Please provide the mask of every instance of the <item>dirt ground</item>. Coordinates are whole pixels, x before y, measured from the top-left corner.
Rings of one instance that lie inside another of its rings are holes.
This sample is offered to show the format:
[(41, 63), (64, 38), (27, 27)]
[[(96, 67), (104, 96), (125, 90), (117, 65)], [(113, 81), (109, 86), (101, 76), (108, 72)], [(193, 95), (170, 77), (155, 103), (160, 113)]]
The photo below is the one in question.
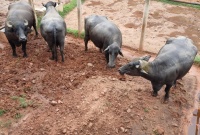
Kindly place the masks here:
[[(200, 39), (199, 35), (200, 31), (200, 11), (196, 9), (171, 5), (162, 3), (155, 1), (150, 1), (149, 14), (146, 31), (144, 45), (144, 50), (147, 51), (157, 53), (164, 44), (167, 38), (174, 36), (180, 36), (178, 35), (186, 36), (192, 39), (197, 47), (200, 49)], [(132, 1), (126, 0), (100, 0), (102, 1), (96, 0), (86, 0), (82, 7), (82, 20), (84, 23), (84, 18), (92, 14), (95, 14), (107, 16), (109, 20), (115, 23), (120, 29), (122, 33), (123, 39), (123, 45), (128, 46), (133, 48), (137, 48), (139, 47), (141, 32), (142, 21), (144, 6), (145, 1), (133, 0)], [(66, 22), (69, 28), (78, 29), (77, 12), (75, 9), (73, 13), (72, 11), (66, 18)], [(82, 26), (84, 25), (82, 22)]]
[[(47, 46), (41, 36), (34, 38), (34, 34), (30, 34), (28, 39), (27, 48), (28, 58), (22, 58), (22, 54), (21, 47), (17, 48), (18, 58), (13, 58), (11, 48), (7, 43), (2, 43), (5, 47), (0, 49), (0, 110), (5, 110), (0, 118), (0, 135), (94, 135), (163, 135), (180, 135), (187, 134), (187, 126), (189, 125), (192, 112), (198, 105), (198, 98), (200, 75), (200, 69), (194, 65), (190, 71), (183, 79), (179, 81), (176, 88), (173, 87), (170, 92), (170, 99), (167, 105), (160, 102), (164, 94), (164, 87), (159, 91), (159, 95), (156, 98), (151, 96), (152, 89), (150, 82), (140, 77), (133, 77), (127, 76), (124, 81), (118, 72), (118, 68), (128, 62), (134, 57), (142, 56), (149, 53), (139, 53), (136, 48), (140, 34), (140, 29), (143, 6), (143, 2), (137, 1), (131, 2), (127, 0), (113, 0), (109, 1), (105, 0), (94, 0), (86, 1), (83, 6), (83, 15), (96, 14), (106, 15), (119, 26), (123, 34), (123, 45), (122, 49), (124, 57), (119, 56), (116, 64), (116, 68), (112, 69), (106, 68), (106, 63), (104, 55), (90, 42), (88, 52), (84, 52), (84, 43), (83, 39), (77, 39), (67, 35), (65, 45), (65, 62), (62, 64), (60, 54), (58, 62), (50, 60), (51, 53), (47, 51)], [(190, 37), (198, 47), (199, 43), (199, 10), (190, 8), (167, 5), (153, 1), (151, 3), (150, 15), (145, 44), (145, 50), (149, 52), (155, 52), (163, 45), (167, 37), (173, 36), (184, 35)], [(69, 28), (76, 28), (75, 10), (66, 17), (66, 22)], [(134, 20), (134, 23), (129, 23), (130, 20)], [(156, 56), (151, 53), (152, 59)]]

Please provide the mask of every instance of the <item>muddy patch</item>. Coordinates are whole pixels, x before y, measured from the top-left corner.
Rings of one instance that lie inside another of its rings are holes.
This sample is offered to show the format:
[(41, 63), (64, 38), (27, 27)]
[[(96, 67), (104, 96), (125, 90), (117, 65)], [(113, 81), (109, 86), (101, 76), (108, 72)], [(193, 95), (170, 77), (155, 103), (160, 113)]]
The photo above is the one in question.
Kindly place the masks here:
[(86, 5), (89, 6), (95, 6), (103, 4), (99, 1), (90, 1), (90, 3)]
[(139, 27), (140, 26), (133, 24), (135, 23), (128, 23), (124, 25), (126, 28), (134, 28), (135, 29)]

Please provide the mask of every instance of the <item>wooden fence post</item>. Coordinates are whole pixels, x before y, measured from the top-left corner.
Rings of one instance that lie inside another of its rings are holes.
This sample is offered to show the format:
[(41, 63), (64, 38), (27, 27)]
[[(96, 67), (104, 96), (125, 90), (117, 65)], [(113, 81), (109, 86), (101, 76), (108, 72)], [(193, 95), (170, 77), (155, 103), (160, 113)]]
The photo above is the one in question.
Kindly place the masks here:
[(81, 31), (81, 0), (77, 0), (77, 5), (78, 19), (78, 34), (80, 37)]
[(142, 29), (140, 41), (139, 51), (143, 51), (143, 47), (144, 41), (145, 31), (147, 23), (148, 14), (149, 10), (149, 4), (150, 0), (145, 0), (145, 6), (143, 14), (143, 20)]
[(34, 6), (33, 0), (29, 0), (30, 5), (32, 6), (35, 18), (36, 24), (37, 27), (38, 25), (38, 21), (36, 13)]

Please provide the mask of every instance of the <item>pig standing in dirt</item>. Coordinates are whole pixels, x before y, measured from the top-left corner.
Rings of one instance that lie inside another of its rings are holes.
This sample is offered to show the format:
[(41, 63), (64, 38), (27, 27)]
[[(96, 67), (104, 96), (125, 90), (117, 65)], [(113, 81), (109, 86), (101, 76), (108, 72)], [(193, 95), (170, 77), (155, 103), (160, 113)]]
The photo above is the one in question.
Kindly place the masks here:
[(176, 38), (171, 38), (167, 40), (166, 44), (162, 47), (157, 56), (152, 62), (148, 62), (150, 56), (140, 57), (142, 58), (137, 58), (133, 60), (129, 63), (119, 68), (119, 73), (123, 75), (123, 74), (127, 74), (133, 76), (141, 76), (151, 81), (152, 87), (153, 87), (153, 91), (152, 95), (157, 97), (159, 91), (163, 85), (166, 85), (165, 91), (164, 102), (169, 99), (169, 91), (171, 87), (175, 84), (178, 79), (180, 79), (186, 75), (186, 74), (190, 69), (193, 63), (195, 57), (197, 53), (197, 47), (193, 45), (193, 43), (191, 39), (181, 36), (180, 36)]
[(104, 50), (106, 59), (108, 64), (108, 67), (113, 68), (115, 67), (115, 61), (118, 54), (120, 54), (122, 57), (123, 55), (121, 51), (122, 41), (122, 35), (120, 31), (116, 25), (108, 20), (105, 16), (92, 15), (86, 18), (85, 19), (85, 39), (84, 37), (85, 45), (85, 51), (89, 50), (88, 49), (87, 45), (89, 40), (91, 40), (94, 44), (94, 45), (100, 49), (100, 51)]

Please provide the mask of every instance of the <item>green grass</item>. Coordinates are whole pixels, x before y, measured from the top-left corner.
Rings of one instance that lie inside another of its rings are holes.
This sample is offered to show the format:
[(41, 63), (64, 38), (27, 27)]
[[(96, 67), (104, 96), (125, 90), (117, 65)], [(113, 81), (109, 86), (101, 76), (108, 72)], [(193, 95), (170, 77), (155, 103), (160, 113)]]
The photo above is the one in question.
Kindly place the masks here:
[(10, 97), (14, 100), (17, 100), (19, 102), (19, 106), (22, 108), (25, 108), (29, 106), (30, 104), (31, 106), (31, 102), (28, 102), (25, 97), (26, 96), (19, 96), (21, 97), (16, 96), (12, 96), (14, 97)]
[(6, 110), (0, 109), (0, 116), (3, 116), (6, 112)]
[(194, 60), (194, 63), (199, 66), (200, 66), (200, 55), (197, 55)]
[(148, 113), (149, 111), (149, 109), (148, 108), (144, 108), (144, 112)]
[(39, 28), (41, 23), (42, 17), (41, 16), (37, 16), (37, 23), (38, 21), (37, 26), (37, 30)]
[(158, 0), (156, 1), (162, 2), (167, 4), (176, 5), (190, 7), (195, 8), (200, 10), (200, 5), (188, 4), (186, 3), (176, 2), (172, 0)]
[[(73, 35), (73, 36), (78, 38), (79, 37), (78, 30), (74, 30), (69, 28), (67, 29), (67, 33)], [(80, 38), (82, 38), (83, 39), (85, 35), (85, 33), (83, 32), (81, 33), (80, 34)]]
[(23, 115), (20, 113), (16, 113), (14, 116), (15, 119), (20, 119)]
[[(58, 11), (60, 12), (59, 13), (64, 19), (65, 15), (66, 15), (74, 9), (77, 5), (77, 0), (71, 0), (69, 3), (64, 5), (63, 8), (63, 12)], [(86, 0), (82, 0), (82, 4), (84, 1)]]
[(156, 135), (159, 135), (158, 131), (156, 130), (152, 132), (154, 133), (152, 134)]

